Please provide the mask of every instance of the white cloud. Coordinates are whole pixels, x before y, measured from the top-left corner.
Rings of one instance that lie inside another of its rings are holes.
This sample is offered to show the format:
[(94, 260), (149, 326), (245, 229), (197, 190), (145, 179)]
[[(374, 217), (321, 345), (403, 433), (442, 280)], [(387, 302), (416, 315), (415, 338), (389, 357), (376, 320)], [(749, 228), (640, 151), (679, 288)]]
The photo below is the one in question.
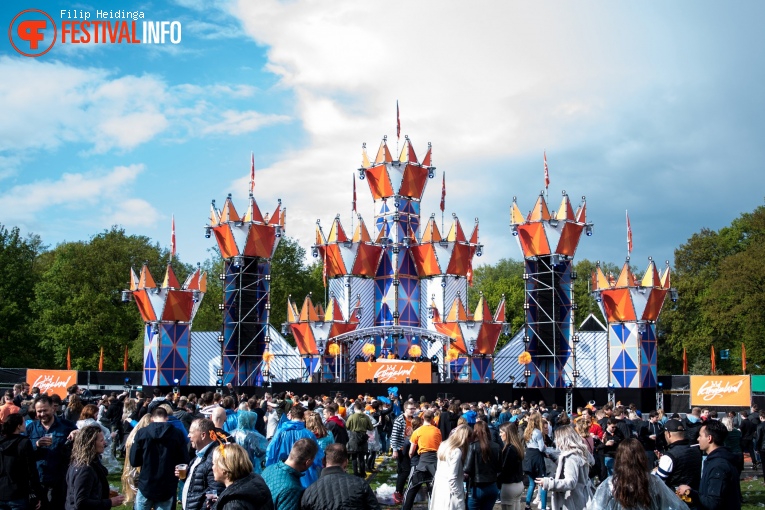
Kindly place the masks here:
[(120, 201), (112, 208), (108, 209), (106, 215), (108, 223), (120, 225), (127, 227), (151, 227), (155, 225), (159, 217), (158, 211), (148, 202), (142, 199), (133, 198)]
[(256, 111), (237, 111), (230, 110), (222, 112), (222, 121), (206, 126), (203, 131), (206, 134), (221, 134), (238, 135), (255, 131), (265, 126), (289, 121), (289, 117), (282, 115), (268, 115), (262, 114)]

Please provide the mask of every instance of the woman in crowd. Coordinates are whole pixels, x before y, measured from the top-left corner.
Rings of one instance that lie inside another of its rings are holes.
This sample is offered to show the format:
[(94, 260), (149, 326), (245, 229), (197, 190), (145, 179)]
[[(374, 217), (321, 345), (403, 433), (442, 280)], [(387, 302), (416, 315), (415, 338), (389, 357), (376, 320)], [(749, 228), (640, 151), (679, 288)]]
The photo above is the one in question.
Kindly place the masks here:
[(108, 429), (96, 419), (98, 412), (98, 407), (93, 404), (89, 404), (84, 406), (80, 414), (80, 419), (76, 423), (78, 429), (82, 429), (88, 426), (98, 426), (102, 431), (107, 442), (110, 443), (111, 433), (109, 429)]
[[(539, 412), (533, 412), (528, 417), (523, 438), (525, 442), (526, 450), (523, 462), (523, 469), (529, 481), (526, 499), (526, 509), (529, 510), (531, 505), (534, 490), (536, 486), (535, 480), (546, 476), (545, 457), (546, 448), (545, 444), (543, 428), (543, 418)], [(540, 487), (539, 492), (540, 508), (546, 508), (547, 498), (547, 492), (544, 488)]]
[(681, 501), (673, 491), (659, 478), (649, 473), (643, 445), (636, 438), (628, 438), (620, 443), (616, 451), (614, 464), (613, 475), (602, 482), (599, 486), (594, 496), (586, 508), (592, 510), (688, 510), (687, 505)]
[(582, 438), (572, 426), (566, 425), (555, 430), (555, 440), (559, 455), (554, 477), (543, 477), (534, 481), (545, 490), (552, 493), (552, 510), (578, 510), (584, 508), (594, 491), (589, 478), (589, 470), (594, 460)]
[(145, 414), (135, 425), (132, 429), (125, 442), (125, 457), (122, 475), (121, 477), (123, 493), (125, 497), (125, 502), (129, 503), (134, 501), (137, 488), (138, 479), (140, 471), (140, 467), (133, 467), (130, 463), (130, 450), (133, 444), (136, 433), (141, 429), (151, 423), (151, 414)]
[(237, 429), (232, 432), (232, 436), (237, 444), (245, 449), (248, 454), (253, 465), (254, 472), (258, 474), (262, 472), (262, 466), (265, 458), (267, 446), (267, 439), (256, 430), (258, 416), (255, 412), (240, 410), (237, 414)]
[(66, 419), (72, 422), (76, 422), (80, 419), (80, 415), (84, 405), (81, 398), (77, 394), (72, 395), (66, 408), (64, 411), (63, 416)]
[(104, 453), (106, 443), (102, 428), (91, 424), (79, 430), (74, 440), (70, 465), (66, 474), (67, 492), (65, 510), (102, 510), (121, 505), (125, 498), (118, 494), (110, 497), (110, 491), (107, 479), (107, 471), (100, 461), (100, 455)]
[(0, 510), (26, 510), (29, 506), (29, 497), (34, 494), (38, 499), (42, 494), (32, 444), (26, 436), (26, 430), (23, 417), (18, 413), (7, 415), (0, 428)]
[(334, 437), (331, 431), (327, 430), (319, 414), (315, 412), (306, 412), (305, 416), (306, 424), (306, 428), (313, 432), (316, 437), (319, 448), (323, 452), (328, 445), (334, 443)]
[(465, 510), (465, 495), (463, 487), (464, 470), (463, 463), (471, 437), (472, 431), (468, 425), (458, 425), (452, 432), (448, 439), (444, 440), (439, 447), (437, 454), (438, 462), (433, 484), (432, 493), (428, 510)]
[(733, 454), (735, 458), (735, 465), (738, 470), (739, 474), (743, 471), (744, 463), (742, 444), (742, 434), (740, 429), (735, 426), (734, 419), (730, 416), (725, 416), (721, 420), (728, 430), (728, 435), (725, 440), (724, 446), (726, 446)]
[(225, 489), (218, 497), (214, 510), (273, 510), (273, 500), (269, 489), (261, 476), (253, 472), (253, 467), (248, 454), (242, 447), (236, 444), (227, 444), (214, 447), (212, 469), (215, 480), (225, 485)]
[(504, 445), (501, 453), (500, 468), (497, 482), (501, 484), (500, 495), (502, 510), (522, 510), (523, 480), (523, 471), (522, 466), (525, 450), (523, 443), (518, 432), (516, 423), (507, 422), (500, 427), (500, 437)]
[(492, 510), (496, 501), (499, 491), (497, 484), (497, 474), (500, 470), (500, 450), (499, 445), (492, 441), (487, 424), (478, 420), (473, 429), (473, 441), (468, 448), (464, 469), (468, 477), (469, 490), (468, 505), (468, 510)]

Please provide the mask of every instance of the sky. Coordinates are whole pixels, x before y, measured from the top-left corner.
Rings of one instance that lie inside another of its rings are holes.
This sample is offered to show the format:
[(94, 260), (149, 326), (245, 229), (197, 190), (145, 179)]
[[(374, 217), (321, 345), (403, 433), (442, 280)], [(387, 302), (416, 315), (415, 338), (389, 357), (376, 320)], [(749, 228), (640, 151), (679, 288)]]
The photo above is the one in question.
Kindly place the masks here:
[[(645, 268), (648, 258), (673, 261), (673, 250), (702, 228), (718, 229), (763, 203), (765, 184), (765, 33), (761, 29), (765, 4), (758, 1), (472, 1), (431, 0), (378, 2), (299, 0), (52, 1), (5, 0), (0, 6), (0, 26), (5, 27), (24, 9), (43, 8), (62, 31), (63, 23), (87, 12), (94, 22), (98, 10), (143, 13), (142, 21), (180, 21), (181, 41), (177, 44), (74, 44), (57, 42), (47, 53), (34, 59), (17, 53), (3, 29), (0, 45), (0, 223), (40, 235), (47, 245), (87, 239), (115, 224), (169, 247), (171, 216), (175, 215), (178, 256), (190, 264), (208, 258), (212, 240), (203, 238), (212, 199), (220, 206), (230, 192), (240, 211), (246, 206), (251, 152), (256, 164), (255, 197), (263, 211), (273, 211), (279, 198), (287, 209), (287, 233), (310, 252), (317, 218), (327, 228), (338, 213), (346, 226), (350, 223), (352, 186), (364, 142), (373, 156), (383, 136), (396, 148), (396, 101), (400, 106), (401, 142), (408, 134), (420, 159), (432, 142), (436, 178), (428, 182), (422, 208), (424, 218), (439, 210), (442, 171), (446, 176), (446, 214), (455, 213), (467, 231), (478, 217), (484, 255), (475, 265), (522, 256), (509, 228), (509, 209), (515, 195), (521, 211), (529, 212), (544, 186), (543, 153), (547, 154), (550, 176), (549, 201), (556, 209), (564, 189), (576, 206), (584, 195), (595, 235), (582, 240), (576, 257), (621, 264), (627, 254), (625, 211), (629, 211), (634, 243), (631, 263)], [(373, 223), (372, 199), (363, 181), (358, 184), (358, 209), (369, 226)]]

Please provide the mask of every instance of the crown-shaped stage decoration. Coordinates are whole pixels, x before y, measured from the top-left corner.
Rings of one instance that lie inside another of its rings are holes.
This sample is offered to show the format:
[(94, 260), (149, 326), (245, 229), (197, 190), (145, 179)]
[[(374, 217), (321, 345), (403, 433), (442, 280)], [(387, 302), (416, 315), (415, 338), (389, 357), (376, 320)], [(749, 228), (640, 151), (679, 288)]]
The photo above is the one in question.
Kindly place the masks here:
[(500, 335), (508, 333), (508, 325), (505, 321), (505, 300), (504, 295), (495, 312), (492, 316), (489, 306), (481, 292), (474, 314), (468, 314), (458, 293), (446, 317), (442, 320), (433, 301), (431, 303), (431, 312), (433, 316), (433, 325), (438, 332), (451, 338), (453, 347), (461, 353), (473, 356), (478, 355), (490, 355), (494, 353)]
[(217, 211), (214, 200), (211, 205), (210, 222), (206, 229), (206, 237), (210, 237), (210, 233), (214, 234), (223, 259), (231, 259), (238, 257), (257, 257), (265, 259), (269, 259), (273, 256), (281, 236), (285, 228), (286, 218), (286, 209), (282, 208), (280, 199), (273, 214), (269, 217), (268, 213), (263, 216), (253, 195), (250, 193), (248, 208), (244, 215), (240, 216), (234, 206), (229, 193), (222, 209)]
[(573, 267), (573, 260), (583, 231), (588, 236), (592, 235), (592, 224), (587, 222), (585, 197), (575, 213), (565, 190), (557, 210), (550, 212), (543, 192), (538, 198), (532, 210), (525, 216), (521, 213), (514, 196), (511, 208), (511, 229), (524, 256), (525, 271), (523, 276), (526, 288), (524, 308), (526, 319), (525, 350), (531, 354), (532, 361), (524, 372), (529, 387), (563, 387), (569, 384), (575, 384), (577, 375), (573, 343), (577, 340), (573, 327), (576, 305), (573, 301), (573, 281), (576, 277)]
[(677, 301), (676, 291), (671, 288), (669, 263), (667, 260), (665, 270), (660, 274), (653, 260), (649, 257), (649, 265), (642, 278), (638, 280), (630, 269), (628, 257), (617, 279), (605, 275), (598, 264), (592, 275), (592, 292), (609, 324), (610, 381), (619, 387), (648, 388), (656, 386), (657, 343), (656, 336), (656, 325), (668, 292), (674, 301)]
[(129, 300), (130, 294), (135, 299), (145, 325), (144, 340), (144, 364), (143, 385), (188, 385), (190, 357), (190, 326), (207, 289), (207, 275), (198, 268), (187, 278), (182, 286), (168, 263), (162, 285), (157, 285), (149, 270), (148, 265), (144, 264), (138, 277), (131, 267), (129, 290), (123, 292), (123, 300)]
[[(466, 237), (457, 216), (453, 214), (453, 223), (447, 235), (442, 237), (435, 220), (435, 215), (431, 216), (423, 231), (419, 244), (414, 244), (411, 248), (411, 254), (417, 268), (418, 274), (422, 277), (445, 275), (468, 277), (472, 270), (472, 259), (474, 255), (481, 256), (483, 247), (478, 242), (479, 223), (477, 219), (469, 241)], [(416, 243), (414, 236), (410, 234), (411, 242)]]
[(325, 312), (321, 309), (321, 305), (314, 306), (310, 295), (305, 298), (302, 308), (299, 313), (296, 304), (288, 296), (288, 323), (301, 355), (324, 355), (328, 340), (343, 334), (354, 331), (359, 325), (357, 313), (351, 313), (349, 318), (345, 318), (336, 299), (332, 296)]
[(334, 278), (339, 276), (348, 275), (371, 278), (375, 276), (383, 249), (381, 245), (373, 242), (361, 215), (358, 215), (358, 223), (352, 238), (347, 237), (338, 215), (333, 222), (328, 236), (324, 238), (323, 232), (318, 221), (316, 228), (316, 243), (314, 247), (315, 254), (325, 261), (326, 273), (326, 278)]
[[(374, 200), (384, 199), (396, 196), (406, 197), (421, 201), (428, 178), (433, 178), (435, 169), (431, 164), (431, 148), (429, 144), (427, 153), (422, 162), (418, 161), (408, 136), (405, 136), (405, 143), (397, 160), (393, 160), (387, 144), (387, 137), (383, 138), (374, 161), (370, 163), (365, 144), (362, 153), (362, 166), (359, 170), (360, 179), (366, 178)], [(413, 230), (417, 230), (416, 226)]]

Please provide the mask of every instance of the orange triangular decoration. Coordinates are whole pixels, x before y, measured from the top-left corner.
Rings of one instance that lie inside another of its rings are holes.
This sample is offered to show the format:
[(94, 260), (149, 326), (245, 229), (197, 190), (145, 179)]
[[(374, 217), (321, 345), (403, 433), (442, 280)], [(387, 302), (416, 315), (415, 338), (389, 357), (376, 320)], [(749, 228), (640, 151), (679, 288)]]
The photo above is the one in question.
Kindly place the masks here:
[(479, 223), (476, 221), (473, 232), (472, 233), (470, 239), (470, 243), (473, 244), (478, 244), (479, 234)]
[(670, 274), (670, 270), (669, 266), (667, 266), (661, 277), (661, 288), (666, 289), (670, 288), (671, 282)]
[(301, 322), (312, 321), (318, 321), (318, 316), (314, 307), (312, 303), (310, 295), (305, 298), (300, 314), (299, 319)]
[(569, 220), (574, 221), (576, 218), (568, 196), (564, 195), (556, 216), (556, 219), (561, 220)]
[(318, 224), (316, 227), (315, 245), (319, 246), (320, 245), (326, 244), (326, 242), (323, 237), (321, 228)]
[(138, 277), (135, 272), (133, 268), (131, 267), (130, 281), (130, 285), (129, 289), (132, 291), (137, 290), (139, 282)]
[(586, 202), (583, 202), (579, 207), (576, 213), (576, 222), (581, 223), (585, 223), (586, 221)]
[(433, 313), (433, 317), (432, 321), (435, 323), (439, 323), (441, 322), (440, 315), (438, 311), (438, 309), (434, 301), (431, 301), (430, 309), (431, 308)]
[(533, 210), (529, 214), (528, 221), (546, 221), (550, 219), (550, 214), (546, 203), (543, 196), (540, 195), (535, 205)]
[(476, 322), (492, 322), (492, 316), (487, 302), (482, 294), (481, 294), (478, 302), (476, 308), (473, 318)]
[(447, 241), (456, 242), (466, 242), (466, 238), (462, 229), (459, 221), (456, 216), (452, 225), (446, 239)]
[(298, 314), (295, 306), (290, 297), (288, 297), (287, 302), (287, 311), (288, 315), (287, 320), (288, 323), (292, 323), (297, 322), (298, 318)]
[(188, 290), (199, 290), (199, 281), (200, 273), (199, 268), (187, 277), (182, 288)]
[(201, 275), (200, 279), (199, 288), (200, 292), (205, 293), (207, 292), (207, 274), (208, 273), (204, 272)]
[(598, 265), (595, 272), (594, 285), (595, 288), (592, 290), (597, 290), (606, 289), (611, 287), (609, 280), (604, 274)]
[(524, 223), (525, 219), (523, 215), (518, 207), (516, 202), (514, 200), (511, 206), (511, 225), (519, 225)]
[(429, 144), (427, 153), (420, 166), (427, 167), (431, 166), (432, 152), (432, 148)]
[(344, 318), (341, 310), (339, 304), (333, 296), (330, 301), (325, 314), (325, 322), (344, 321)]
[(441, 241), (442, 239), (441, 235), (436, 224), (434, 217), (431, 217), (425, 227), (421, 241), (422, 244), (428, 242), (432, 243)]
[(392, 157), (388, 148), (385, 139), (381, 143), (375, 160), (375, 164), (385, 163), (388, 162), (392, 162)]
[(223, 208), (221, 212), (220, 219), (221, 222), (235, 221), (240, 221), (240, 218), (230, 198), (227, 198)]
[(218, 214), (215, 208), (214, 204), (211, 204), (210, 221), (210, 226), (216, 226), (220, 223), (220, 219)]
[(180, 284), (170, 264), (168, 263), (162, 287), (167, 288), (180, 289)]
[(401, 152), (399, 158), (399, 162), (406, 162), (417, 163), (417, 159), (415, 153), (411, 144), (410, 140), (407, 139)]
[(360, 242), (371, 243), (371, 237), (363, 221), (359, 215), (359, 223), (356, 228), (353, 237), (352, 242)]
[(362, 167), (365, 168), (369, 168), (371, 165), (366, 149), (366, 145), (365, 143), (362, 149)]
[(280, 215), (281, 203), (279, 203), (276, 207), (276, 208), (273, 214), (268, 222), (268, 224), (272, 225), (276, 225), (280, 223)]
[(338, 217), (334, 220), (327, 239), (327, 243), (345, 242), (349, 240), (348, 239)]
[(322, 303), (320, 303), (316, 305), (316, 313), (318, 317), (324, 317), (325, 313), (325, 312), (321, 304)]
[(253, 196), (249, 197), (249, 203), (247, 211), (243, 219), (244, 222), (256, 222), (265, 223), (261, 212)]
[(467, 314), (461, 299), (457, 296), (454, 301), (452, 307), (447, 315), (446, 322), (452, 322), (463, 321), (467, 320)]
[(651, 261), (647, 270), (641, 282), (641, 286), (646, 287), (661, 287), (661, 280), (659, 276), (658, 271), (653, 261)]
[(626, 261), (619, 276), (615, 286), (616, 288), (625, 287), (631, 286), (634, 282), (634, 278), (630, 270), (629, 265)]
[(506, 314), (505, 309), (506, 305), (504, 293), (500, 302), (494, 316), (494, 322), (502, 323), (506, 322)]
[(146, 288), (156, 288), (156, 284), (149, 270), (147, 265), (144, 265), (141, 270), (141, 274), (138, 289)]

